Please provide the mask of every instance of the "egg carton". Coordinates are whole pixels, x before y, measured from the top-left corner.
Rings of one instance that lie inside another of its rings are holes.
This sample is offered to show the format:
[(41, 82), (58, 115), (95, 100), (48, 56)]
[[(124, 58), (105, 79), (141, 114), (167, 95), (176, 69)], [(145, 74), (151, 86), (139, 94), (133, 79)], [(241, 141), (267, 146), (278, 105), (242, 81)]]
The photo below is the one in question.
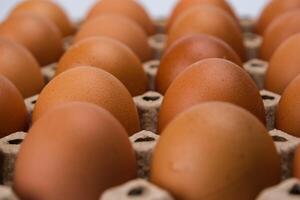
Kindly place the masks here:
[(254, 58), (246, 62), (243, 66), (246, 71), (247, 71), (254, 81), (259, 89), (264, 89), (264, 85), (265, 77), (269, 65), (268, 62), (258, 59)]

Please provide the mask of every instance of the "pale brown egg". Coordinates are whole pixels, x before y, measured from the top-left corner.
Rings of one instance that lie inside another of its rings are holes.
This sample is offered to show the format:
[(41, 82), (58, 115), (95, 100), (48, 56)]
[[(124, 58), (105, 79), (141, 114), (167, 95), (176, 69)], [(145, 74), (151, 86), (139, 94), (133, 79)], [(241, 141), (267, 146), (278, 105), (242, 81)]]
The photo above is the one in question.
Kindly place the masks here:
[(284, 41), (290, 37), (295, 34), (300, 33), (300, 8), (299, 10), (291, 11), (284, 14), (275, 19), (268, 27), (265, 32), (263, 37), (264, 37), (262, 45), (260, 51), (260, 57), (265, 60), (270, 60), (273, 54), (276, 50)]
[(32, 96), (40, 92), (44, 85), (44, 80), (39, 65), (35, 59), (29, 51), (22, 46), (18, 44), (2, 38), (0, 38), (0, 53), (1, 51), (0, 58), (0, 73), (11, 81), (19, 90), (22, 94), (24, 98)]
[(240, 66), (242, 66), (242, 61), (236, 53), (228, 44), (221, 40), (215, 37), (203, 34), (196, 35), (190, 35), (179, 39), (170, 46), (166, 51), (161, 61), (156, 78), (156, 88), (159, 93), (164, 94), (170, 85), (176, 77), (192, 64), (198, 61), (208, 58), (221, 58), (229, 60), (235, 63)]
[(153, 155), (151, 170), (150, 180), (154, 183), (170, 192), (177, 200), (215, 200), (219, 199), (226, 200), (253, 200), (264, 189), (279, 183), (281, 173), (280, 160), (271, 137), (263, 124), (250, 113), (243, 109), (228, 103), (210, 102), (193, 107), (179, 115), (168, 125), (159, 140)]
[(55, 3), (53, 1), (45, 0), (27, 0), (20, 3), (12, 10), (11, 15), (13, 15), (23, 13), (33, 13), (46, 18), (56, 24), (63, 36), (67, 36), (74, 33), (75, 30), (70, 20), (63, 9)]
[(120, 80), (127, 88), (133, 96), (141, 95), (146, 91), (147, 87), (147, 77), (144, 71), (141, 63), (138, 57), (134, 53), (134, 52), (122, 43), (112, 39), (103, 37), (92, 37), (81, 41), (75, 44), (63, 55), (58, 64), (56, 75), (57, 75), (66, 70), (79, 66), (91, 66), (95, 67), (100, 68), (110, 73)]
[(88, 66), (90, 67), (78, 67), (66, 71), (57, 76), (45, 86), (38, 98), (33, 113), (33, 121), (34, 123), (50, 109), (55, 106), (75, 101), (87, 102), (92, 103), (104, 108), (113, 114), (121, 123), (125, 128), (130, 136), (140, 130), (138, 114), (132, 98), (129, 92), (119, 80), (109, 73), (97, 68)]
[(181, 37), (191, 34), (195, 34), (202, 33), (211, 35), (219, 38), (223, 40), (231, 46), (240, 56), (243, 60), (245, 57), (245, 49), (243, 43), (243, 36), (240, 28), (231, 16), (220, 8), (213, 6), (203, 5), (201, 6), (196, 6), (185, 11), (176, 19), (173, 25), (169, 31), (167, 46), (169, 46), (174, 42)]
[(229, 61), (218, 58), (210, 58), (195, 63), (189, 67), (174, 80), (166, 92), (159, 114), (159, 132), (162, 132), (165, 127), (172, 121), (176, 115), (195, 105), (209, 101), (220, 101), (229, 102), (244, 108), (254, 114), (260, 120), (265, 123), (265, 112), (263, 102), (258, 90), (254, 82), (247, 73), (240, 67)]
[(148, 34), (149, 35), (153, 35), (155, 32), (155, 27), (150, 17), (146, 11), (137, 1), (133, 0), (101, 0), (96, 3), (89, 12), (87, 17), (87, 21), (88, 20), (100, 14), (107, 13), (117, 14), (123, 16), (128, 17), (138, 23)]
[(19, 14), (10, 17), (0, 25), (0, 37), (3, 37), (19, 43), (28, 49), (35, 57), (42, 66), (52, 63), (58, 60), (63, 53), (63, 49), (62, 38), (59, 29), (50, 21), (44, 18), (37, 15), (31, 14)]
[(23, 199), (64, 200), (68, 199), (77, 200), (93, 200), (98, 199), (102, 192), (111, 187), (119, 185), (135, 178), (137, 173), (135, 155), (125, 130), (122, 126), (109, 112), (98, 106), (92, 104), (75, 102), (53, 108), (45, 115), (33, 125), (22, 144), (16, 163), (14, 181), (14, 189), (19, 197)]
[(28, 126), (28, 116), (25, 104), (23, 100), (23, 98), (21, 94), (15, 86), (6, 78), (2, 75), (0, 75), (0, 131), (0, 138), (1, 138), (18, 131), (25, 131)]
[(81, 40), (89, 37), (102, 36), (112, 38), (117, 40), (123, 43), (133, 50), (137, 54), (141, 61), (146, 61), (152, 59), (152, 51), (148, 43), (147, 33), (135, 22), (129, 18), (117, 15), (109, 14), (103, 14), (89, 20), (83, 24), (78, 32), (75, 37), (74, 41), (77, 42)]
[(300, 74), (300, 58), (299, 54), (300, 50), (300, 34), (295, 34), (297, 35), (292, 36), (280, 45), (273, 55), (269, 63), (269, 66), (266, 74), (265, 83), (265, 87), (266, 89), (279, 94), (282, 94), (285, 89), (289, 84), (296, 76)]
[(299, 9), (300, 7), (300, 1), (298, 0), (273, 0), (268, 3), (262, 12), (257, 22), (256, 27), (256, 32), (259, 34), (263, 35), (265, 33), (264, 32), (272, 22), (274, 20), (279, 16), (284, 13), (292, 10)]

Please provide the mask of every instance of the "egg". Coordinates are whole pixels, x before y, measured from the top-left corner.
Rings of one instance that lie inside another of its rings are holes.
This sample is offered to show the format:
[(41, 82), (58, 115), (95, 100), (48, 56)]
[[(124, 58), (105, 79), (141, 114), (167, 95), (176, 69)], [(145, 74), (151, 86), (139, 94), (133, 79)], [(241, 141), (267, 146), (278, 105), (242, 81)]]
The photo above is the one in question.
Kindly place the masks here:
[(137, 174), (135, 156), (127, 135), (125, 130), (122, 126), (110, 113), (98, 106), (92, 104), (73, 102), (75, 103), (66, 104), (52, 109), (33, 125), (22, 144), (17, 160), (15, 168), (14, 185), (14, 189), (19, 197), (23, 199), (66, 200), (64, 199), (83, 200), (81, 199), (91, 200), (98, 199), (104, 190), (118, 185), (135, 178)]
[(167, 46), (169, 46), (174, 42), (181, 37), (191, 34), (197, 34), (202, 33), (211, 35), (219, 38), (223, 40), (229, 44), (239, 55), (243, 60), (245, 57), (245, 49), (243, 45), (243, 37), (240, 28), (231, 16), (220, 8), (213, 6), (201, 5), (203, 6), (196, 6), (185, 11), (177, 18), (169, 31)]
[(287, 87), (284, 91), (282, 95), (281, 99), (277, 108), (276, 115), (276, 128), (297, 137), (300, 137), (300, 123), (299, 119), (300, 113), (300, 97), (299, 93), (300, 87), (300, 76), (298, 75)]
[(164, 55), (161, 60), (161, 61), (156, 78), (156, 89), (162, 94), (164, 94), (174, 79), (188, 67), (192, 64), (198, 61), (208, 58), (223, 58), (231, 61), (235, 63), (240, 66), (242, 66), (242, 61), (232, 48), (226, 43), (219, 39), (215, 37), (203, 34), (199, 34), (197, 35), (190, 35), (180, 38), (169, 47)]
[(35, 57), (42, 66), (52, 63), (58, 60), (63, 53), (63, 49), (62, 38), (60, 33), (57, 27), (50, 21), (37, 15), (31, 14), (19, 14), (10, 17), (0, 25), (0, 37), (6, 38), (15, 42), (19, 43), (28, 49)]
[(260, 57), (263, 59), (268, 61), (276, 50), (284, 41), (290, 37), (295, 34), (300, 33), (300, 10), (295, 10), (297, 11), (291, 11), (284, 14), (274, 20), (268, 27), (265, 32), (263, 37), (264, 37), (262, 45), (260, 51)]
[(145, 61), (152, 58), (152, 51), (148, 43), (147, 35), (145, 31), (135, 22), (126, 17), (117, 15), (109, 14), (104, 14), (93, 18), (84, 23), (76, 35), (74, 41), (77, 42), (88, 37), (101, 36), (112, 38), (117, 40), (123, 43), (133, 50), (137, 54), (141, 61)]
[(0, 97), (0, 138), (4, 137), (12, 133), (19, 131), (25, 131), (28, 125), (27, 110), (21, 94), (15, 86), (6, 78), (2, 75), (0, 75), (0, 92), (1, 90)]
[(300, 145), (299, 145), (296, 150), (295, 153), (294, 164), (293, 171), (294, 171), (293, 173), (296, 178), (300, 179)]
[(72, 46), (63, 56), (59, 61), (57, 69), (56, 74), (60, 74), (62, 72), (75, 67), (84, 65), (87, 66), (93, 66), (104, 70), (110, 73), (120, 80), (127, 88), (131, 93), (134, 96), (143, 94), (147, 88), (147, 77), (144, 71), (141, 63), (138, 57), (134, 53), (134, 52), (125, 45), (115, 40), (103, 37), (92, 37), (81, 41)]
[(64, 10), (55, 3), (53, 1), (45, 0), (27, 0), (20, 3), (11, 11), (11, 15), (13, 15), (23, 13), (33, 13), (46, 18), (56, 24), (60, 31), (63, 36), (67, 36), (73, 34), (75, 29), (74, 28), (70, 20), (66, 14)]
[(149, 35), (153, 35), (155, 32), (155, 27), (150, 17), (144, 8), (137, 2), (133, 0), (103, 0), (96, 3), (89, 12), (87, 18), (87, 20), (99, 15), (99, 14), (108, 13), (116, 14), (127, 17), (133, 20), (141, 26), (148, 34)]
[(215, 6), (225, 11), (229, 14), (237, 21), (237, 18), (233, 10), (229, 4), (224, 0), (182, 0), (178, 2), (172, 12), (167, 24), (167, 29), (170, 29), (176, 19), (186, 10), (193, 7), (200, 5), (210, 5)]
[(138, 114), (132, 98), (129, 92), (119, 80), (112, 75), (105, 71), (94, 67), (83, 66), (81, 67), (77, 67), (66, 71), (57, 76), (48, 83), (39, 95), (33, 113), (33, 121), (34, 123), (50, 109), (55, 106), (75, 101), (86, 102), (93, 103), (104, 108), (113, 114), (121, 123), (125, 128), (130, 136), (140, 130)]
[(170, 192), (177, 200), (197, 200), (201, 199), (210, 200), (222, 199), (223, 200), (253, 200), (263, 189), (279, 183), (281, 170), (280, 165), (280, 160), (271, 137), (263, 124), (250, 113), (243, 109), (228, 103), (212, 102), (208, 102), (191, 108), (179, 115), (170, 123), (162, 134), (155, 149), (152, 161), (150, 180), (155, 184)]
[(218, 58), (210, 58), (195, 63), (190, 66), (174, 80), (166, 92), (159, 114), (159, 132), (162, 132), (165, 127), (172, 121), (176, 115), (193, 106), (208, 101), (220, 101), (229, 102), (244, 108), (254, 114), (260, 120), (265, 123), (265, 112), (263, 102), (258, 90), (254, 82), (247, 73), (240, 67), (229, 61)]
[(263, 35), (264, 32), (273, 21), (274, 20), (279, 16), (285, 13), (286, 12), (300, 8), (300, 1), (298, 0), (271, 0), (273, 1), (269, 1), (269, 2), (263, 10), (257, 22), (256, 27), (256, 32), (262, 35)]
[(269, 66), (266, 74), (265, 81), (265, 88), (270, 91), (280, 94), (282, 94), (284, 90), (295, 77), (300, 74), (300, 65), (299, 67), (300, 59), (299, 55), (300, 49), (300, 34), (295, 34), (297, 35), (292, 36), (284, 42), (278, 48), (274, 53), (269, 63)]

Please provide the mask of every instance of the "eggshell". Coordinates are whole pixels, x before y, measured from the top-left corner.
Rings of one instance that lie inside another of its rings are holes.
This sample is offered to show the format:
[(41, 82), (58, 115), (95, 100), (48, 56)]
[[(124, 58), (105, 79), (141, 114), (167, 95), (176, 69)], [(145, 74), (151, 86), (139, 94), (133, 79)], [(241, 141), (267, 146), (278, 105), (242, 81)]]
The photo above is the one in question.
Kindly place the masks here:
[(133, 51), (119, 41), (103, 37), (94, 37), (92, 38), (88, 38), (77, 43), (70, 48), (63, 56), (60, 60), (57, 68), (56, 75), (64, 71), (75, 67), (84, 65), (89, 66), (93, 66), (104, 70), (110, 73), (120, 80), (127, 88), (131, 93), (134, 96), (142, 94), (146, 91), (147, 87), (147, 77), (143, 69), (142, 65), (140, 61)]
[(178, 76), (169, 87), (165, 95), (159, 114), (159, 132), (161, 132), (174, 117), (188, 108), (201, 103), (209, 101), (220, 101), (229, 102), (244, 108), (251, 112), (260, 120), (265, 123), (265, 112), (262, 99), (254, 82), (247, 73), (242, 68), (227, 60), (216, 58), (209, 58), (195, 63)]
[(274, 20), (279, 16), (284, 13), (290, 11), (300, 8), (300, 1), (298, 0), (271, 0), (273, 1), (269, 1), (269, 2), (263, 10), (257, 22), (256, 27), (256, 32), (259, 34), (263, 35), (264, 32), (273, 21)]
[(231, 16), (221, 9), (217, 7), (213, 6), (201, 5), (203, 6), (196, 6), (185, 11), (178, 17), (170, 29), (168, 37), (167, 46), (169, 46), (175, 41), (181, 37), (191, 34), (196, 34), (203, 33), (218, 37), (228, 43), (240, 56), (243, 60), (245, 57), (245, 49), (243, 45), (243, 38), (241, 30), (237, 24)]
[(52, 200), (50, 199), (63, 200), (67, 199), (80, 200), (84, 199), (89, 200), (98, 199), (104, 190), (123, 183), (136, 177), (137, 172), (134, 153), (125, 130), (117, 120), (109, 113), (105, 110), (92, 104), (75, 102), (54, 108), (33, 125), (23, 143), (17, 159), (14, 180), (14, 190), (21, 199), (37, 199)]
[(284, 14), (275, 19), (268, 27), (265, 32), (263, 37), (264, 37), (262, 45), (260, 51), (260, 57), (265, 60), (270, 60), (273, 54), (276, 50), (284, 41), (290, 37), (295, 34), (300, 33), (300, 8), (299, 10), (291, 11)]
[(201, 5), (210, 5), (215, 6), (223, 10), (233, 17), (237, 22), (237, 18), (233, 10), (229, 4), (224, 0), (182, 0), (178, 2), (172, 12), (167, 24), (167, 29), (170, 29), (176, 19), (186, 10), (193, 7)]
[(161, 61), (156, 78), (156, 87), (158, 91), (162, 94), (164, 94), (174, 79), (188, 67), (192, 64), (198, 61), (208, 58), (223, 58), (231, 61), (235, 63), (240, 66), (242, 66), (242, 61), (232, 48), (226, 43), (219, 39), (215, 37), (203, 34), (197, 35), (190, 35), (180, 38), (169, 47), (163, 57), (162, 57)]
[(294, 173), (293, 173), (296, 178), (300, 179), (300, 145), (299, 145), (295, 152), (294, 164), (293, 171), (294, 169)]
[(123, 43), (132, 49), (138, 56), (143, 62), (152, 58), (152, 52), (148, 43), (147, 35), (143, 29), (135, 22), (126, 17), (117, 15), (107, 14), (103, 14), (89, 20), (83, 24), (78, 32), (75, 37), (75, 42), (85, 39), (89, 37), (98, 36), (103, 36), (115, 39)]
[(181, 114), (172, 121), (167, 127), (159, 140), (153, 155), (150, 180), (154, 183), (172, 193), (175, 199), (194, 200), (202, 199), (209, 200), (236, 200), (240, 199), (247, 200), (253, 200), (264, 189), (280, 182), (280, 161), (273, 142), (265, 127), (250, 113), (241, 108), (227, 103), (211, 102), (199, 105), (192, 108)]
[(26, 107), (21, 94), (15, 86), (6, 78), (2, 75), (0, 75), (0, 130), (0, 138), (4, 137), (12, 133), (19, 131), (24, 131), (27, 127), (27, 112)]
[(2, 38), (0, 38), (0, 64), (1, 62), (0, 69), (0, 73), (11, 81), (19, 90), (22, 94), (24, 98), (32, 96), (40, 92), (44, 85), (44, 80), (39, 65), (35, 59), (29, 51), (22, 46), (18, 44)]
[(284, 91), (282, 95), (281, 99), (277, 108), (276, 117), (276, 128), (297, 137), (300, 137), (300, 122), (299, 118), (300, 114), (300, 96), (299, 92), (300, 88), (300, 76), (298, 75), (288, 86)]
[(33, 13), (46, 18), (56, 24), (60, 31), (63, 36), (67, 36), (74, 33), (75, 30), (70, 20), (66, 14), (64, 10), (55, 3), (53, 1), (45, 0), (27, 0), (20, 3), (12, 10), (11, 15), (13, 15), (23, 13)]
[(0, 37), (3, 37), (19, 43), (27, 48), (35, 57), (42, 66), (57, 61), (62, 54), (63, 50), (62, 38), (60, 33), (57, 27), (50, 21), (37, 15), (31, 14), (19, 14), (10, 17), (0, 25)]
[(149, 35), (153, 35), (155, 32), (155, 27), (150, 17), (144, 8), (137, 2), (133, 0), (103, 0), (97, 2), (88, 13), (87, 20), (99, 15), (99, 14), (108, 13), (116, 14), (127, 17), (131, 19), (140, 25), (148, 34)]
[(140, 129), (137, 110), (130, 94), (122, 83), (112, 75), (105, 71), (94, 67), (76, 67), (76, 68), (68, 70), (53, 79), (44, 88), (38, 98), (33, 114), (33, 122), (35, 122), (50, 109), (56, 105), (68, 103), (73, 101), (77, 101), (93, 103), (104, 108), (113, 114), (122, 124), (130, 135), (139, 131)]

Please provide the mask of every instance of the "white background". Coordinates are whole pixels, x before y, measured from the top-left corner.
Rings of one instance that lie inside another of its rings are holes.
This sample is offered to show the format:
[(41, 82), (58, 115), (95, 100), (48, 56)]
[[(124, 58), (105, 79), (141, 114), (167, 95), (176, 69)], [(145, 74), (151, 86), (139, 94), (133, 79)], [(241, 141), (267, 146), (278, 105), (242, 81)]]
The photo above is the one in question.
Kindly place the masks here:
[[(97, 0), (54, 0), (62, 6), (74, 20), (82, 18), (90, 7)], [(244, 15), (257, 16), (264, 5), (269, 0), (228, 0), (234, 7), (239, 15)], [(168, 15), (177, 0), (137, 0), (142, 3), (153, 17), (160, 17)], [(0, 0), (0, 20), (2, 21), (9, 12), (14, 6), (14, 5), (22, 0)]]

